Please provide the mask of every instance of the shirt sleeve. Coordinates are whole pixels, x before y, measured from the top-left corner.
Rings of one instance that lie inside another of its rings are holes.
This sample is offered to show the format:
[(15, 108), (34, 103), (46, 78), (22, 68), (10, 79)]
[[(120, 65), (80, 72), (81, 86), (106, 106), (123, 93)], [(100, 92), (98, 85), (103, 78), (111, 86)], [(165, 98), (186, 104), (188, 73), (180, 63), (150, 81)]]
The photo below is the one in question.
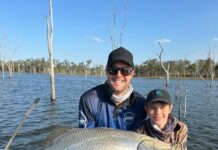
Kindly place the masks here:
[(187, 125), (182, 122), (179, 122), (179, 123), (181, 127), (180, 131), (177, 133), (178, 135), (177, 143), (180, 144), (185, 147), (186, 145), (187, 147), (187, 141), (188, 133), (188, 129)]
[(81, 96), (79, 106), (79, 128), (93, 128), (95, 127), (95, 123), (93, 115), (91, 109), (92, 111), (91, 105), (87, 102), (89, 102), (88, 99), (89, 98), (83, 98), (85, 97)]

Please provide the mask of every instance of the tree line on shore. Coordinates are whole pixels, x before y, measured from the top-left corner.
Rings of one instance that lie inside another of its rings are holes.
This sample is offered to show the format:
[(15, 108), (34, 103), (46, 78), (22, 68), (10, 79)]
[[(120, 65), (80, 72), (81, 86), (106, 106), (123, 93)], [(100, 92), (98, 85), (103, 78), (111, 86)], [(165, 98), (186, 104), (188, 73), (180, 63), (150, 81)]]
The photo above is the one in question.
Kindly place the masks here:
[[(202, 77), (208, 79), (206, 78), (210, 78), (211, 66), (215, 74), (216, 79), (218, 75), (218, 63), (214, 62), (214, 60), (209, 58), (205, 59), (199, 59), (193, 63), (188, 60), (172, 60), (163, 62), (165, 65), (170, 64), (170, 76), (173, 77), (196, 78)], [(91, 75), (96, 76), (101, 76), (105, 75), (105, 66), (101, 64), (97, 65), (92, 65), (92, 60), (90, 59), (86, 61), (77, 64), (73, 62), (66, 60), (61, 61), (56, 59), (54, 61), (54, 70), (56, 74), (71, 75), (78, 75), (87, 76)], [(30, 58), (32, 59), (20, 60), (15, 60), (12, 62), (10, 62), (10, 69), (8, 65), (0, 65), (0, 71), (3, 72), (3, 70), (7, 72), (8, 71), (19, 73), (42, 73), (46, 74), (49, 73), (49, 59), (45, 60), (44, 58), (36, 59)], [(159, 60), (155, 58), (156, 59), (151, 59), (147, 60), (141, 64), (135, 66), (135, 73), (137, 77), (150, 77), (159, 78), (165, 76), (165, 72), (161, 66)], [(0, 59), (0, 63), (3, 64), (3, 63)]]

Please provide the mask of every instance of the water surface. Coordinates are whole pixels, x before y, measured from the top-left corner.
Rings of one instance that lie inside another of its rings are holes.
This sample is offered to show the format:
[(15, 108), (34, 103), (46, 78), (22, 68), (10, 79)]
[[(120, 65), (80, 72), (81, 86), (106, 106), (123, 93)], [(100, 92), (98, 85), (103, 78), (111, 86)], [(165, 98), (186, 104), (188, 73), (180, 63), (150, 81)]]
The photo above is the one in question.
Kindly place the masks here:
[[(54, 104), (50, 102), (50, 83), (48, 75), (38, 74), (15, 74), (13, 79), (6, 78), (4, 79), (0, 78), (0, 149), (3, 148), (10, 138), (26, 112), (30, 107), (36, 97), (40, 97), (40, 101), (28, 118), (21, 129), (9, 149), (30, 149), (32, 150), (43, 149), (44, 142), (47, 136), (51, 131), (59, 126), (74, 127), (78, 127), (78, 108), (79, 98), (82, 93), (88, 89), (97, 85), (105, 82), (106, 77), (88, 77), (86, 78), (78, 76), (68, 76), (56, 75), (56, 92), (57, 102)], [(183, 80), (181, 84), (183, 88), (187, 89), (187, 111), (185, 121), (189, 128), (188, 143), (188, 149), (195, 150), (217, 150), (218, 130), (217, 108), (218, 104), (217, 82), (216, 80), (213, 88), (207, 88), (202, 80)], [(146, 95), (151, 89), (164, 87), (164, 80), (156, 79), (134, 78), (133, 83), (133, 87), (142, 94)], [(171, 80), (169, 88), (172, 97), (174, 101), (174, 109), (173, 114), (178, 117), (178, 104), (175, 99), (176, 87), (178, 84), (178, 80)]]

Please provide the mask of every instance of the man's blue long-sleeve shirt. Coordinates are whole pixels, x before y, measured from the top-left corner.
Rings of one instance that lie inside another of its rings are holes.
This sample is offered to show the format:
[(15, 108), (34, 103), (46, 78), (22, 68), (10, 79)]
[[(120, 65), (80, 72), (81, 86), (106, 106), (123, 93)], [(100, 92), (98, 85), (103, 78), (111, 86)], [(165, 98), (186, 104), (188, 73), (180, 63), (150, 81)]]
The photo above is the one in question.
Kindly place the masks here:
[(120, 129), (125, 130), (129, 130), (131, 131), (143, 121), (146, 117), (146, 113), (144, 108), (145, 104), (145, 99), (142, 95), (135, 91), (133, 91), (129, 98), (117, 106), (111, 101), (111, 98), (112, 94), (109, 89), (109, 86), (105, 83), (106, 84), (99, 85), (89, 90), (82, 95), (80, 99), (79, 108), (79, 127), (82, 128), (88, 128), (103, 127)]

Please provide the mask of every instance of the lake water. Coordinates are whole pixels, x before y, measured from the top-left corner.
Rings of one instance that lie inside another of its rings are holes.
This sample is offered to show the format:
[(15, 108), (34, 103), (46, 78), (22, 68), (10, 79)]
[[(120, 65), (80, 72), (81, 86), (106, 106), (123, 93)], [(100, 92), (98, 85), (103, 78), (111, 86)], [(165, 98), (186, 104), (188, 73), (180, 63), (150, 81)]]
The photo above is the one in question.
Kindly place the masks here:
[[(105, 81), (106, 77), (88, 77), (86, 78), (78, 76), (68, 76), (56, 75), (56, 92), (57, 102), (54, 104), (50, 102), (50, 83), (48, 75), (34, 74), (15, 74), (13, 79), (6, 78), (4, 79), (0, 78), (0, 149), (2, 149), (8, 141), (12, 135), (27, 111), (30, 107), (36, 97), (40, 97), (40, 101), (28, 118), (15, 138), (9, 149), (16, 150), (23, 149), (34, 150), (43, 149), (44, 142), (49, 132), (59, 126), (74, 127), (78, 127), (78, 104), (80, 95), (86, 90)], [(218, 150), (218, 111), (217, 113), (218, 105), (218, 83), (216, 80), (213, 88), (206, 87), (204, 81), (198, 80), (182, 80), (180, 84), (187, 89), (187, 111), (185, 121), (189, 128), (188, 139), (188, 149), (195, 150)], [(157, 88), (164, 87), (164, 80), (156, 79), (134, 78), (133, 83), (133, 87), (142, 94), (145, 95), (152, 89)], [(170, 80), (169, 90), (173, 99), (175, 98), (176, 86), (179, 80)], [(173, 114), (178, 117), (178, 103), (174, 100), (174, 110)]]

